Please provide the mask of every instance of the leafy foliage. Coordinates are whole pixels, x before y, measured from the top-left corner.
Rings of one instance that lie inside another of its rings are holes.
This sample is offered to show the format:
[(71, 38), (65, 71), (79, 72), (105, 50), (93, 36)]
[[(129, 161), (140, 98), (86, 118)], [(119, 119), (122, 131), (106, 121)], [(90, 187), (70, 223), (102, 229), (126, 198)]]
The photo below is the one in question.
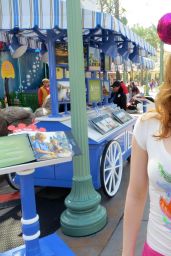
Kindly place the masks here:
[(151, 25), (151, 26), (146, 28), (142, 26), (138, 25), (140, 24), (135, 24), (137, 25), (134, 25), (131, 29), (137, 34), (144, 39), (149, 43), (155, 48), (158, 49), (160, 46), (160, 42), (159, 38), (157, 34), (157, 30), (155, 26), (156, 25)]
[(97, 0), (97, 5), (100, 6), (101, 12), (104, 12), (109, 13), (122, 21), (125, 25), (127, 24), (127, 20), (125, 16), (125, 14), (126, 10), (120, 6), (120, 1), (118, 0)]

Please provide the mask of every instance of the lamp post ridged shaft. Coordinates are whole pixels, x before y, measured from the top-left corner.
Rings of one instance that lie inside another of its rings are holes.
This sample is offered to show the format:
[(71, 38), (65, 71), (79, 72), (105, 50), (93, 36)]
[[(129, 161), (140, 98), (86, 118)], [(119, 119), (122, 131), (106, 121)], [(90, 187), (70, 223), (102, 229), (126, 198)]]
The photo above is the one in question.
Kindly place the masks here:
[(100, 205), (101, 197), (94, 189), (92, 183), (92, 178), (90, 174), (88, 142), (88, 137), (86, 105), (85, 79), (84, 68), (83, 46), (82, 35), (82, 28), (81, 13), (80, 0), (67, 0), (67, 18), (68, 38), (69, 60), (70, 81), (71, 93), (71, 116), (72, 132), (81, 150), (82, 154), (73, 158), (73, 166), (74, 170), (72, 190), (65, 200), (65, 204), (67, 208), (61, 215), (61, 226), (64, 233), (71, 236), (85, 236), (96, 232), (103, 228), (106, 223), (107, 216), (105, 208)]

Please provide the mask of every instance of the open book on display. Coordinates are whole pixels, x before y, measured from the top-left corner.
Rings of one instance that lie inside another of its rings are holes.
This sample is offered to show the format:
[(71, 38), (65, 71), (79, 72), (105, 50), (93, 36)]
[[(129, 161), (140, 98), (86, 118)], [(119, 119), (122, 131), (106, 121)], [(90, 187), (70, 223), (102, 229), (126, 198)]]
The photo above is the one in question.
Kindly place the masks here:
[(92, 126), (102, 134), (108, 133), (109, 131), (113, 130), (120, 125), (118, 122), (113, 119), (112, 118), (109, 114), (102, 114), (104, 115), (100, 115), (96, 117), (90, 119), (89, 121)]
[(39, 161), (51, 159), (56, 158), (68, 158), (74, 155), (78, 155), (82, 153), (81, 152), (71, 132), (67, 131), (67, 132), (62, 131), (52, 132), (31, 132), (26, 133), (16, 134), (9, 136), (0, 137), (0, 168), (26, 163), (34, 161)]
[(115, 108), (117, 109), (113, 109), (112, 113), (114, 117), (119, 123), (123, 124), (127, 122), (132, 119), (131, 115), (124, 110), (119, 108)]

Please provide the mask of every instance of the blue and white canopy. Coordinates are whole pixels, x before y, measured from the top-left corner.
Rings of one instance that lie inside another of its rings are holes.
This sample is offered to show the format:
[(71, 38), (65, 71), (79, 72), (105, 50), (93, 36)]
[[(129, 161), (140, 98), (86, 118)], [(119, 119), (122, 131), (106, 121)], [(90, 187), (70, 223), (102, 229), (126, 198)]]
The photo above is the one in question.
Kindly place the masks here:
[[(66, 30), (67, 28), (66, 5), (66, 1), (62, 0), (0, 0), (0, 31), (7, 31), (12, 30), (16, 28), (23, 32), (23, 36), (34, 37), (34, 33), (30, 34), (23, 31), (29, 30), (36, 28), (46, 33), (46, 30), (51, 29), (59, 29)], [(118, 35), (122, 35), (122, 39), (124, 39), (133, 42), (141, 48), (145, 50), (148, 54), (155, 55), (156, 53), (155, 49), (149, 44), (127, 27), (118, 20), (109, 14), (92, 11), (90, 10), (82, 9), (83, 31), (83, 35), (86, 30), (90, 30), (99, 27), (104, 30), (112, 31)], [(0, 40), (6, 41), (5, 33), (1, 33)]]

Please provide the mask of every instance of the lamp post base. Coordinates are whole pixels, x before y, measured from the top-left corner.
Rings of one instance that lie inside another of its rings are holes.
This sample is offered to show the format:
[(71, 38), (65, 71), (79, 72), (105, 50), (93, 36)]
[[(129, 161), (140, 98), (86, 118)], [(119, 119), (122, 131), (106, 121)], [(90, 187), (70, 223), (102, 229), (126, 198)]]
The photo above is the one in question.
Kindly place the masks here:
[(90, 235), (99, 231), (106, 225), (107, 218), (106, 217), (106, 212), (105, 208), (99, 205), (94, 211), (82, 213), (75, 213), (67, 209), (62, 215), (61, 218), (61, 227), (64, 234), (75, 237), (78, 237)]
[(65, 200), (65, 202), (67, 209), (62, 213), (61, 218), (61, 228), (64, 234), (75, 237), (84, 236), (90, 235), (99, 231), (106, 225), (107, 220), (107, 216), (106, 209), (100, 205), (101, 197), (94, 189), (92, 185), (91, 179), (90, 177), (86, 178), (82, 178), (82, 181), (73, 181), (73, 185), (72, 190)]
[[(52, 234), (52, 235), (47, 236), (40, 239), (39, 238), (40, 250), (39, 256), (75, 256), (75, 254), (69, 248), (56, 234)], [(25, 249), (25, 245), (18, 247), (13, 249), (6, 252), (0, 253), (0, 256), (27, 256)], [(33, 252), (33, 256), (35, 255), (34, 253)]]

